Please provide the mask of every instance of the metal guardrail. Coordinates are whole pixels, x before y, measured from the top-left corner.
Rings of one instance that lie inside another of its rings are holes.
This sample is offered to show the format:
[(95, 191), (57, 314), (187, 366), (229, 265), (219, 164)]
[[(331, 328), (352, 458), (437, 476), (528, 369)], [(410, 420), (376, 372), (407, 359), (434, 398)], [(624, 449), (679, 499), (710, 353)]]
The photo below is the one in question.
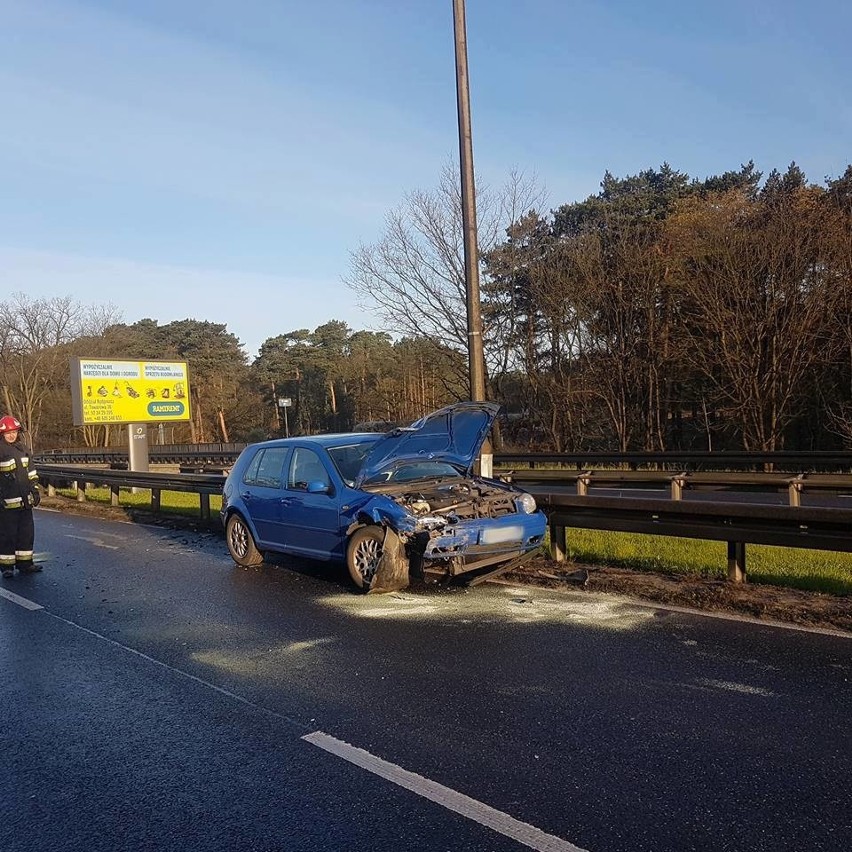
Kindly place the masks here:
[(210, 520), (210, 494), (221, 494), (225, 478), (222, 474), (205, 474), (137, 472), (95, 468), (88, 466), (77, 466), (37, 463), (36, 467), (40, 481), (47, 486), (48, 494), (54, 496), (56, 488), (68, 484), (76, 491), (78, 501), (85, 502), (86, 498), (85, 490), (88, 485), (109, 487), (111, 492), (111, 505), (119, 506), (119, 492), (121, 488), (142, 488), (151, 490), (151, 508), (155, 513), (161, 510), (161, 491), (172, 491), (199, 494), (201, 519)]
[[(195, 467), (213, 466), (220, 467), (228, 467), (233, 465), (246, 443), (213, 443), (204, 444), (153, 445), (148, 448), (149, 461), (156, 464), (191, 465)], [(120, 447), (98, 448), (87, 447), (47, 450), (33, 455), (37, 463), (82, 464), (126, 464), (128, 460), (128, 447)]]
[(514, 483), (528, 490), (550, 484), (573, 484), (578, 495), (586, 495), (590, 488), (639, 488), (649, 486), (667, 486), (672, 500), (681, 500), (685, 490), (734, 490), (787, 491), (789, 506), (800, 506), (803, 492), (816, 491), (852, 494), (852, 474), (802, 474), (723, 472), (685, 472), (610, 470), (576, 471), (530, 469), (503, 473), (498, 471), (500, 478)]
[(532, 468), (560, 466), (578, 469), (596, 467), (617, 467), (631, 470), (650, 469), (675, 471), (722, 470), (748, 469), (804, 472), (813, 471), (852, 471), (852, 452), (815, 451), (811, 452), (785, 451), (758, 453), (739, 451), (672, 451), (656, 452), (638, 451), (621, 453), (607, 452), (558, 453), (495, 453), (494, 462), (503, 466), (518, 464), (528, 465)]
[[(688, 472), (601, 470), (575, 472), (532, 469), (514, 472), (507, 478), (531, 492), (548, 515), (552, 555), (558, 562), (566, 558), (566, 529), (572, 527), (726, 541), (728, 579), (739, 583), (746, 578), (746, 543), (852, 552), (852, 508), (801, 507), (801, 498), (804, 491), (852, 493), (852, 476), (841, 474), (799, 474), (724, 472)], [(722, 501), (705, 502), (683, 501), (683, 492), (687, 489), (786, 491), (789, 506), (733, 503)], [(588, 494), (590, 488), (634, 488), (648, 485), (667, 486), (670, 499), (619, 497)], [(552, 492), (553, 484), (573, 482), (577, 495)]]
[[(554, 484), (572, 480), (565, 472), (549, 472), (544, 478), (538, 470), (538, 478), (512, 476), (531, 493), (548, 516), (553, 557), (558, 561), (566, 559), (566, 529), (572, 527), (726, 541), (728, 545), (728, 578), (736, 582), (746, 579), (746, 543), (852, 552), (852, 508), (802, 507), (797, 500), (801, 483), (850, 490), (852, 477), (789, 477), (755, 474), (739, 474), (732, 484), (766, 487), (767, 483), (787, 488), (791, 496), (791, 506), (749, 503), (682, 501), (679, 497), (684, 487), (695, 483), (731, 485), (731, 474), (715, 475), (651, 473), (650, 481), (669, 481), (672, 499), (599, 496), (587, 494), (588, 481), (623, 483), (625, 474), (632, 483), (649, 481), (649, 472), (601, 472), (573, 474), (578, 494), (553, 491)], [(118, 505), (119, 488), (138, 487), (151, 489), (153, 511), (159, 511), (161, 491), (199, 493), (201, 518), (210, 519), (209, 495), (221, 493), (225, 478), (222, 474), (138, 472), (38, 463), (38, 475), (51, 494), (59, 484), (73, 483), (80, 501), (85, 501), (86, 484), (109, 486), (112, 505)]]
[(529, 490), (548, 517), (552, 554), (556, 562), (566, 559), (566, 528), (575, 528), (648, 534), (727, 542), (728, 579), (737, 583), (746, 579), (746, 543), (845, 552), (852, 552), (852, 509), (838, 508), (790, 506), (715, 501), (709, 502), (562, 494), (532, 486)]
[[(502, 468), (517, 464), (536, 469), (557, 466), (564, 468), (587, 469), (593, 467), (612, 467), (631, 469), (682, 471), (715, 470), (767, 470), (801, 472), (832, 471), (852, 471), (852, 452), (794, 452), (756, 453), (735, 451), (643, 452), (621, 453), (605, 452), (561, 453), (494, 453), (494, 464)], [(230, 467), (246, 445), (242, 443), (210, 443), (202, 444), (154, 445), (149, 447), (149, 459), (154, 464)], [(127, 447), (99, 448), (82, 447), (50, 450), (35, 454), (36, 462), (73, 464), (102, 464), (127, 463)]]

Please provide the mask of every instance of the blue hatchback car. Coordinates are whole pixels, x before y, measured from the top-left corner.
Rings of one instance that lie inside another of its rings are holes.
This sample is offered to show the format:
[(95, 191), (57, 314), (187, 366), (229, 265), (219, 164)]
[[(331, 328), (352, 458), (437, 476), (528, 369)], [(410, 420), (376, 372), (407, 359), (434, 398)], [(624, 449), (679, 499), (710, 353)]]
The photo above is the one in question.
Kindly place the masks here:
[(428, 580), (481, 576), (507, 569), (534, 555), (543, 540), (547, 520), (530, 494), (501, 481), (473, 476), (473, 463), (500, 407), (494, 403), (464, 402), (443, 408), (407, 426), (384, 434), (352, 433), (278, 439), (250, 445), (243, 451), (225, 481), (221, 516), (229, 552), (238, 566), (260, 565), (264, 552), (277, 552), (345, 563), (355, 584), (364, 591), (386, 591), (406, 587), (411, 576)]

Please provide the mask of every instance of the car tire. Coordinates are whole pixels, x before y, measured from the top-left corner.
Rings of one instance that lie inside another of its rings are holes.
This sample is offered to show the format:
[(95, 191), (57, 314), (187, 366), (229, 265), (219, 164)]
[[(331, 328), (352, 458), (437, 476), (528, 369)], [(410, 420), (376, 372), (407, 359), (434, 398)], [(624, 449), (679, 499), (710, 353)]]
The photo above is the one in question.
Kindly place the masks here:
[(379, 561), (382, 555), (385, 535), (382, 528), (375, 526), (366, 526), (358, 529), (351, 537), (347, 546), (346, 563), (351, 578), (357, 587), (365, 592), (370, 590), (374, 582)]
[(232, 514), (228, 519), (226, 527), (226, 541), (229, 552), (235, 563), (242, 567), (254, 567), (260, 565), (263, 561), (263, 555), (258, 549), (248, 526), (243, 518), (238, 514)]

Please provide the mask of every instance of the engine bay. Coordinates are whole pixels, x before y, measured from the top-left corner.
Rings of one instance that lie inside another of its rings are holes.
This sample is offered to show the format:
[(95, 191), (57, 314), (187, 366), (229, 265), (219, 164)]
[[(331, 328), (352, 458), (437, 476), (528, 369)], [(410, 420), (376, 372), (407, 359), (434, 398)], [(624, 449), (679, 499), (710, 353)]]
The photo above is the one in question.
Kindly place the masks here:
[(514, 494), (502, 488), (470, 479), (454, 480), (450, 482), (418, 483), (420, 487), (416, 489), (409, 486), (403, 491), (387, 493), (388, 495), (413, 515), (417, 516), (430, 515), (443, 517), (449, 522), (481, 518), (496, 518), (517, 512)]

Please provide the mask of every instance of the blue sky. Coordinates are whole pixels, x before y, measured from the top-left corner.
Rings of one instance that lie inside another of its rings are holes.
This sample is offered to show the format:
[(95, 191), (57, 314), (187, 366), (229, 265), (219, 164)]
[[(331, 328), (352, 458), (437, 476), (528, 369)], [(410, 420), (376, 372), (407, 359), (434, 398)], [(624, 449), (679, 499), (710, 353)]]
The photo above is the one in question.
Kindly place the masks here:
[[(188, 318), (224, 323), (252, 356), (267, 337), (339, 318), (355, 329), (376, 327), (342, 280), (348, 273), (350, 252), (381, 237), (385, 215), (411, 191), (436, 187), (442, 168), (458, 155), (451, 0), (0, 0), (0, 279), (5, 293), (25, 292), (34, 297), (71, 296), (86, 304), (114, 303), (127, 323), (149, 316), (162, 323)], [(567, 0), (466, 0), (475, 168), (478, 184), (501, 185), (514, 169), (535, 177), (546, 188), (550, 208), (596, 193), (605, 169), (621, 177), (666, 162), (696, 178), (722, 172), (752, 159), (765, 174), (795, 160), (814, 183), (841, 174), (852, 160), (852, 50), (852, 5), (845, 0), (583, 1)]]

